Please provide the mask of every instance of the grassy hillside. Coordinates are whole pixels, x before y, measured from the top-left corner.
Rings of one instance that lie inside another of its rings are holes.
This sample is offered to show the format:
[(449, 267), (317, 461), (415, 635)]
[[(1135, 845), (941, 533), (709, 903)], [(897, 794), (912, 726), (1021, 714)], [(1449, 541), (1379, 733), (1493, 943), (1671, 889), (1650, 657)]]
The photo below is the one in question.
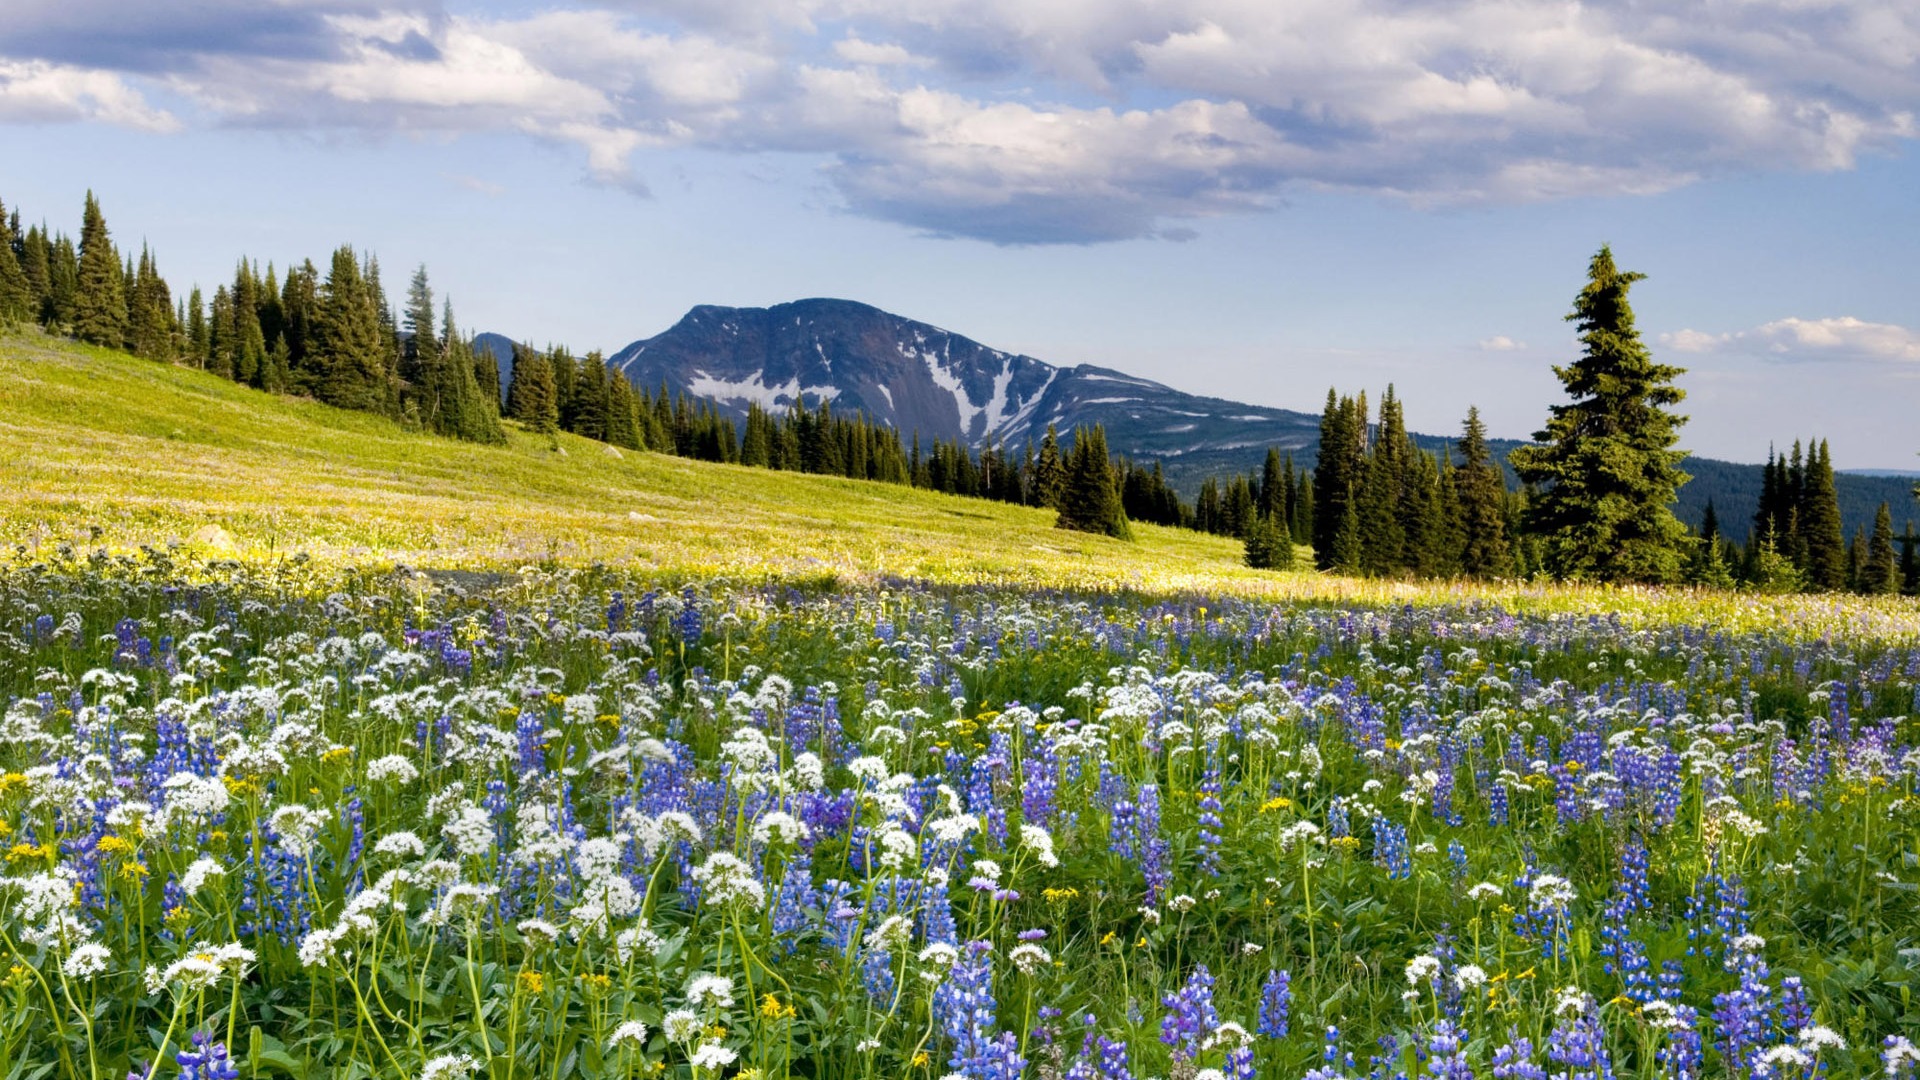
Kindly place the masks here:
[(563, 434), (557, 452), (544, 440), (516, 430), (505, 447), (481, 447), (409, 432), (388, 420), (243, 388), (223, 379), (29, 333), (0, 339), (0, 562), (39, 557), (63, 545), (96, 552), (178, 544), (197, 555), (277, 565), (296, 553), (314, 557), (316, 567), (510, 570), (529, 564), (581, 565), (600, 561), (644, 576), (928, 581), (1261, 597), (1343, 603), (1493, 603), (1512, 611), (1541, 610), (1827, 633), (1848, 630), (1907, 637), (1920, 633), (1920, 606), (1910, 599), (1779, 598), (1525, 583), (1395, 582), (1248, 570), (1237, 541), (1136, 523), (1134, 544), (1056, 530), (1049, 512), (898, 487), (625, 452)]
[(506, 448), (479, 447), (409, 432), (383, 419), (254, 391), (205, 374), (35, 335), (0, 337), (0, 440), (13, 450), (0, 461), (0, 543), (38, 550), (64, 541), (115, 547), (190, 541), (248, 557), (302, 551), (334, 561), (464, 567), (550, 561), (608, 561), (671, 572), (856, 577), (910, 576), (939, 580), (1159, 588), (1259, 586), (1274, 579), (1239, 566), (1239, 543), (1182, 531), (1136, 525), (1136, 544), (1054, 530), (1052, 513), (890, 486), (629, 453), (563, 434), (556, 453), (545, 440), (517, 430)]

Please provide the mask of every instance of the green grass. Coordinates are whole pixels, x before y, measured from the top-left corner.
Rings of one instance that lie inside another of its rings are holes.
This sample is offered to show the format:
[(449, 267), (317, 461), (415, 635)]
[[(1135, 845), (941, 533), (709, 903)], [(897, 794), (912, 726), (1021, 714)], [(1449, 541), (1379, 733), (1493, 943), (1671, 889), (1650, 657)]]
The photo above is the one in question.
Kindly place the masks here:
[(213, 376), (36, 335), (0, 337), (0, 439), (15, 450), (0, 465), (0, 542), (37, 551), (62, 542), (116, 548), (189, 542), (216, 525), (232, 543), (201, 544), (244, 559), (303, 552), (338, 564), (402, 563), (425, 567), (604, 562), (656, 568), (665, 573), (879, 578), (893, 575), (949, 582), (999, 582), (1115, 588), (1263, 588), (1274, 578), (1243, 568), (1237, 541), (1139, 524), (1134, 544), (1057, 530), (1050, 512), (885, 485), (692, 461), (644, 452), (621, 451), (563, 434), (556, 453), (546, 440), (515, 429), (505, 447), (482, 447), (414, 433), (388, 420), (252, 390)]
[(198, 556), (265, 564), (303, 553), (324, 567), (510, 570), (525, 565), (611, 565), (663, 578), (797, 579), (858, 584), (905, 578), (941, 583), (1244, 596), (1345, 604), (1492, 603), (1509, 610), (1613, 615), (1635, 623), (1689, 622), (1727, 629), (1770, 628), (1815, 636), (1860, 632), (1899, 639), (1920, 636), (1920, 604), (1909, 598), (1793, 597), (1517, 582), (1404, 582), (1249, 570), (1239, 541), (1135, 522), (1132, 543), (1056, 529), (1052, 512), (880, 484), (693, 461), (560, 436), (557, 453), (547, 440), (513, 428), (506, 447), (477, 446), (412, 432), (389, 420), (253, 390), (210, 375), (26, 332), (0, 338), (0, 560), (37, 559), (63, 545), (111, 552), (177, 545)]

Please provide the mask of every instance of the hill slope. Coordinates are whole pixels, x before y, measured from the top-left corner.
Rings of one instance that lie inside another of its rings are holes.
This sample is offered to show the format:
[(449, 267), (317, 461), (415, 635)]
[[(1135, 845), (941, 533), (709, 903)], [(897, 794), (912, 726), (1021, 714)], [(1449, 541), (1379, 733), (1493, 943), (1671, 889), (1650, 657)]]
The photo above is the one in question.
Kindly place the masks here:
[(1102, 587), (1271, 589), (1278, 579), (1241, 568), (1238, 542), (1140, 525), (1135, 545), (1055, 530), (1051, 513), (894, 486), (704, 463), (647, 453), (617, 454), (601, 444), (562, 435), (559, 454), (517, 429), (506, 447), (481, 447), (408, 432), (388, 420), (255, 391), (203, 373), (31, 335), (0, 337), (0, 441), (15, 451), (0, 456), (0, 549), (41, 549), (63, 542), (129, 547), (202, 538), (218, 549), (250, 557), (304, 551), (336, 561), (447, 567), (508, 566), (544, 560), (619, 562), (668, 571), (766, 575), (910, 576), (945, 581), (993, 580)]

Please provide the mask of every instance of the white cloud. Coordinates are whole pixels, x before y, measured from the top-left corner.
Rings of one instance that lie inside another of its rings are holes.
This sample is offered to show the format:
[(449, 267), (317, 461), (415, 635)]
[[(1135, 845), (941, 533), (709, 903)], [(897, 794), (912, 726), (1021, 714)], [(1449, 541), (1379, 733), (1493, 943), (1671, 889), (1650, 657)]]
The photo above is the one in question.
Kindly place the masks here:
[(1659, 342), (1678, 351), (1692, 353), (1744, 353), (1770, 356), (1786, 360), (1835, 360), (1920, 361), (1920, 332), (1893, 324), (1875, 323), (1849, 316), (1817, 319), (1787, 318), (1769, 322), (1751, 330), (1714, 334), (1688, 329), (1660, 335)]
[(167, 111), (149, 105), (143, 95), (116, 74), (33, 60), (11, 61), (0, 57), (0, 123), (32, 123), (94, 121), (145, 131), (168, 132), (179, 129), (179, 121)]
[(581, 9), (486, 17), (450, 13), (429, 0), (286, 0), (269, 10), (235, 7), (193, 34), (175, 34), (127, 0), (75, 7), (33, 0), (0, 31), (0, 120), (88, 120), (164, 129), (178, 121), (147, 105), (136, 85), (144, 77), (187, 96), (218, 121), (274, 126), (432, 132), (517, 131), (579, 145), (593, 178), (639, 187), (630, 170), (647, 146), (819, 154), (850, 209), (932, 231), (1010, 242), (1089, 241), (1175, 233), (1180, 220), (1263, 208), (1302, 188), (1363, 191), (1430, 205), (1649, 194), (1729, 171), (1848, 168), (1862, 154), (1920, 136), (1920, 8), (1871, 0), (1759, 0), (1703, 6), (1692, 0), (1606, 5), (1547, 0), (1454, 0), (1413, 6), (1397, 0), (1051, 0), (609, 0)]
[(833, 50), (836, 56), (850, 64), (872, 66), (894, 66), (921, 65), (927, 63), (899, 44), (868, 42), (854, 35), (850, 35), (834, 43)]
[(1506, 335), (1497, 335), (1483, 339), (1478, 342), (1478, 348), (1483, 351), (1492, 352), (1510, 352), (1523, 350), (1527, 347), (1525, 342), (1516, 340)]

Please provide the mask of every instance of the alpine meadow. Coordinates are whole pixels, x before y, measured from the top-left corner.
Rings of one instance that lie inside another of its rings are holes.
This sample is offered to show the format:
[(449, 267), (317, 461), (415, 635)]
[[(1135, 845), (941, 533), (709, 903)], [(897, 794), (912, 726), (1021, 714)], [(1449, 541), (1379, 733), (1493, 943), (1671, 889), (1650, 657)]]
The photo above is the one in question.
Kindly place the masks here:
[(1471, 0), (1420, 10), (1376, 0), (1289, 5), (796, 1), (24, 3), (0, 22), (0, 997), (0, 1080), (1920, 1080), (1920, 321), (1911, 251), (1920, 241), (1920, 15), (1858, 0), (1710, 5)]

